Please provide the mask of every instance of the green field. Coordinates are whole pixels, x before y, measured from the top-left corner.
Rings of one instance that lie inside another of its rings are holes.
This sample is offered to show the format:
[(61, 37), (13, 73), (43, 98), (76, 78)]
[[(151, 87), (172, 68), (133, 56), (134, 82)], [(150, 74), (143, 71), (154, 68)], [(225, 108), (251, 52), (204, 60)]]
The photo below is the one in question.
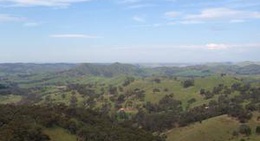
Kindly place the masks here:
[(257, 121), (257, 118), (260, 114), (260, 113), (254, 113), (254, 115), (252, 119), (247, 123), (251, 127), (252, 133), (253, 134), (247, 137), (243, 135), (238, 135), (240, 136), (236, 137), (232, 135), (233, 131), (238, 130), (238, 128), (240, 124), (237, 120), (231, 118), (225, 115), (220, 116), (212, 118), (202, 121), (202, 123), (195, 123), (186, 127), (182, 127), (173, 129), (167, 132), (167, 137), (168, 135), (167, 141), (229, 141), (239, 141), (240, 139), (244, 139), (248, 141), (259, 141), (260, 139), (260, 135), (256, 135), (255, 133), (255, 129), (257, 125), (260, 125), (260, 121)]
[(69, 132), (62, 128), (61, 128), (55, 127), (57, 128), (49, 128), (44, 130), (43, 132), (48, 135), (51, 139), (51, 141), (75, 141), (77, 140), (75, 135), (70, 134)]
[[(182, 83), (183, 80), (188, 79), (186, 78), (181, 77), (176, 80), (168, 78), (160, 78), (162, 82), (158, 83), (152, 82), (153, 78), (139, 79), (134, 82), (129, 86), (125, 89), (128, 90), (133, 90), (137, 88), (145, 90), (145, 101), (149, 101), (153, 103), (157, 103), (161, 98), (168, 94), (173, 94), (175, 99), (182, 101), (184, 109), (187, 105), (187, 101), (193, 98), (197, 101), (191, 104), (190, 107), (200, 106), (198, 105), (207, 104), (210, 100), (215, 99), (217, 99), (217, 96), (214, 97), (210, 99), (205, 100), (204, 97), (199, 94), (200, 89), (211, 90), (216, 86), (220, 84), (224, 84), (226, 86), (230, 87), (233, 83), (237, 82), (241, 82), (233, 77), (229, 76), (224, 77), (214, 76), (207, 76), (209, 77), (205, 77), (201, 78), (201, 77), (194, 78), (195, 83), (194, 86), (187, 88), (183, 88)], [(153, 92), (154, 87), (160, 89), (160, 92)], [(167, 89), (167, 91), (164, 90)]]
[(19, 102), (22, 98), (22, 96), (14, 95), (9, 95), (5, 96), (0, 96), (0, 104), (9, 104), (7, 103), (11, 104), (9, 103), (15, 103)]

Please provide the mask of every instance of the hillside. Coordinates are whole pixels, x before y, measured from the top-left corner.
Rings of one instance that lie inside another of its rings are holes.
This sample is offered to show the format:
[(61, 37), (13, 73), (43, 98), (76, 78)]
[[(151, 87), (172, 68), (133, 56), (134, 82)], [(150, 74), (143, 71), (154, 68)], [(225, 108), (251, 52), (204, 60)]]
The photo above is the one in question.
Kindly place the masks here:
[(136, 75), (140, 76), (143, 75), (143, 70), (134, 65), (128, 64), (112, 63), (114, 64), (92, 64), (87, 63), (83, 64), (80, 64), (74, 68), (73, 68), (66, 72), (69, 74), (77, 74), (81, 76), (81, 75), (98, 76), (111, 77), (119, 75)]
[(241, 134), (239, 135), (233, 135), (234, 131), (239, 131), (239, 126), (243, 124), (241, 123), (240, 123), (236, 120), (226, 115), (224, 115), (212, 118), (205, 120), (200, 123), (195, 123), (186, 127), (176, 128), (169, 131), (168, 130), (167, 137), (168, 135), (167, 141), (199, 141), (203, 140), (212, 141), (224, 141), (222, 140), (228, 141), (226, 140), (233, 141), (238, 141), (242, 139), (246, 140), (247, 141), (258, 141), (260, 140), (260, 136), (255, 133), (256, 126), (260, 126), (260, 121), (256, 119), (258, 118), (260, 114), (258, 113), (254, 113), (254, 115), (251, 120), (247, 123), (245, 123), (251, 127), (252, 133), (250, 136), (246, 136)]
[[(163, 141), (163, 139), (157, 136), (153, 136), (152, 134), (141, 129), (133, 129), (127, 125), (113, 124), (113, 120), (106, 116), (94, 111), (78, 108), (67, 107), (63, 105), (42, 106), (28, 105), (19, 106), (9, 105), (0, 105), (0, 141), (9, 141), (7, 140), (16, 141), (49, 141), (47, 140), (57, 141), (66, 137), (70, 140), (73, 141), (79, 140), (84, 141), (86, 140), (91, 141), (112, 141), (110, 140), (117, 141), (131, 141), (135, 140), (144, 141)], [(54, 136), (53, 132), (56, 133)]]
[(26, 75), (42, 73), (46, 73), (62, 71), (70, 69), (76, 66), (74, 65), (76, 64), (63, 63), (47, 64), (43, 64), (25, 63), (3, 63), (5, 64), (0, 64), (0, 74), (7, 74), (11, 75), (20, 74)]
[[(61, 64), (43, 65), (37, 64), (35, 69), (31, 69), (29, 64), (24, 64), (20, 72), (18, 69), (9, 74), (7, 69), (2, 69), (1, 73), (6, 75), (0, 76), (0, 104), (7, 104), (18, 105), (15, 108), (23, 106), (31, 106), (35, 105), (39, 106), (39, 114), (42, 114), (40, 109), (46, 107), (51, 111), (57, 112), (51, 107), (59, 105), (74, 109), (81, 108), (84, 110), (89, 110), (108, 118), (109, 122), (124, 128), (123, 130), (140, 130), (148, 134), (160, 135), (163, 139), (165, 133), (170, 130), (176, 132), (185, 139), (179, 130), (183, 131), (187, 129), (187, 134), (198, 135), (198, 139), (209, 136), (204, 135), (204, 125), (213, 131), (218, 129), (211, 128), (212, 124), (217, 124), (222, 128), (232, 129), (240, 124), (239, 122), (250, 123), (255, 116), (251, 117), (252, 113), (258, 114), (260, 110), (260, 78), (258, 72), (258, 64), (251, 64), (242, 66), (238, 66), (231, 64), (210, 64), (179, 67), (145, 67), (137, 65), (115, 63), (113, 64), (81, 64), (65, 65)], [(63, 136), (74, 140), (78, 134), (69, 134), (70, 129), (58, 120), (57, 123), (50, 127), (47, 126), (41, 127), (40, 133), (48, 136), (54, 140), (63, 140)], [(78, 121), (86, 122), (78, 119), (85, 114), (79, 111), (78, 115), (73, 115), (61, 113), (60, 114)], [(213, 140), (223, 135), (224, 140), (227, 134), (224, 133), (211, 135)], [(227, 127), (223, 121), (230, 119), (225, 116), (232, 117), (230, 123), (233, 126)], [(99, 130), (100, 124), (94, 124), (92, 128)], [(24, 74), (26, 70), (33, 70), (32, 73)], [(21, 63), (14, 68), (21, 68)], [(251, 138), (255, 138), (255, 134), (252, 134)], [(42, 122), (36, 125), (43, 126)], [(170, 137), (176, 135), (166, 134)], [(25, 116), (31, 117), (26, 112)], [(202, 125), (197, 123), (202, 121)], [(42, 69), (40, 72), (36, 69)], [(7, 124), (5, 121), (0, 122)]]

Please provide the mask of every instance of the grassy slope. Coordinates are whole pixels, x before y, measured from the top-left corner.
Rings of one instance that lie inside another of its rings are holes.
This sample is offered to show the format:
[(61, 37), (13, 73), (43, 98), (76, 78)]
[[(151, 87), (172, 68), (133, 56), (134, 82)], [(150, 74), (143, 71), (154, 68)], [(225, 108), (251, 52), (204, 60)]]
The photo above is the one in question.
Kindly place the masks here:
[[(149, 101), (153, 103), (156, 103), (167, 94), (174, 94), (174, 97), (179, 100), (182, 101), (184, 110), (188, 106), (187, 101), (194, 97), (197, 101), (189, 106), (191, 107), (198, 106), (207, 103), (213, 99), (217, 99), (217, 95), (211, 99), (205, 100), (204, 97), (199, 94), (200, 89), (203, 88), (207, 90), (212, 90), (216, 85), (223, 84), (229, 86), (233, 83), (238, 81), (234, 77), (228, 76), (222, 77), (215, 75), (216, 76), (198, 77), (194, 78), (195, 80), (195, 86), (184, 89), (182, 85), (182, 81), (189, 78), (178, 77), (176, 81), (174, 78), (162, 77), (157, 76), (144, 78), (144, 79), (140, 78), (136, 78), (136, 80), (128, 86), (124, 88), (124, 91), (132, 91), (137, 88), (145, 90), (145, 101)], [(52, 85), (44, 85), (44, 83), (48, 83), (52, 84), (56, 82), (60, 81), (61, 78), (54, 78), (50, 80), (38, 83), (28, 84), (23, 84), (23, 87), (43, 86), (46, 88), (42, 91), (37, 91), (36, 93), (40, 94), (42, 99), (43, 100), (39, 103), (43, 103), (46, 96), (50, 95), (52, 102), (60, 102), (70, 104), (71, 92), (60, 91), (56, 86)], [(91, 83), (93, 84), (98, 83), (96, 88), (98, 93), (100, 93), (101, 86), (98, 84), (106, 84), (103, 86), (107, 92), (107, 90), (109, 85), (117, 86), (122, 85), (127, 76), (119, 76), (111, 78), (100, 77), (90, 76), (86, 76), (78, 78), (73, 78), (69, 77), (61, 82), (67, 81), (70, 83), (77, 83), (84, 84)], [(81, 103), (87, 98), (83, 98), (81, 95), (77, 94), (75, 96), (77, 97), (79, 106), (83, 104)], [(153, 81), (156, 77), (161, 79), (161, 83), (157, 83)], [(154, 87), (160, 89), (160, 92), (153, 92)], [(66, 94), (65, 98), (62, 98), (62, 94)], [(60, 85), (66, 85), (66, 83), (61, 83)], [(19, 101), (18, 97), (16, 97), (16, 101)], [(8, 102), (10, 98), (6, 99), (8, 100), (4, 100)], [(0, 102), (4, 99), (0, 97), (1, 101)], [(141, 103), (137, 101), (136, 101), (135, 103)], [(167, 91), (164, 90), (167, 89)]]
[(61, 128), (53, 128), (49, 129), (45, 129), (43, 132), (48, 135), (51, 139), (51, 141), (76, 141), (76, 136), (74, 135), (72, 135), (65, 130)]
[(249, 141), (259, 141), (260, 139), (260, 135), (256, 135), (255, 132), (255, 126), (260, 125), (260, 121), (255, 120), (260, 114), (260, 113), (254, 113), (254, 117), (248, 122), (248, 125), (250, 125), (252, 131), (252, 135), (248, 137), (244, 137), (243, 135), (239, 135), (239, 137), (233, 137), (232, 134), (233, 131), (238, 129), (240, 123), (234, 119), (231, 118), (224, 115), (216, 117), (206, 120), (201, 123), (196, 123), (192, 125), (185, 127), (177, 128), (173, 129), (167, 133), (168, 139), (167, 137), (167, 141), (228, 141), (226, 140), (234, 141), (238, 141), (243, 138)]
[[(209, 102), (212, 99), (206, 100), (199, 93), (200, 89), (203, 88), (211, 91), (214, 87), (220, 85), (218, 84), (223, 84), (227, 86), (231, 85), (235, 82), (239, 82), (239, 80), (237, 80), (232, 77), (226, 76), (227, 77), (213, 76), (208, 76), (210, 77), (199, 78), (201, 77), (195, 78), (195, 86), (184, 89), (181, 83), (182, 82), (184, 78), (180, 78), (176, 80), (172, 79), (165, 78), (161, 78), (161, 83), (158, 83), (152, 82), (152, 78), (147, 78), (143, 80), (138, 80), (131, 84), (127, 89), (134, 90), (132, 89), (139, 88), (145, 90), (146, 94), (145, 99), (145, 101), (150, 101), (154, 103), (157, 103), (161, 98), (167, 94), (169, 94), (173, 93), (175, 98), (183, 102), (183, 107), (187, 107), (187, 101), (192, 98), (196, 98), (196, 102), (191, 105), (192, 107), (204, 104)], [(160, 92), (155, 92), (154, 94), (153, 89), (156, 88), (160, 89)], [(164, 91), (165, 87), (169, 91)], [(218, 97), (213, 97), (214, 100)]]
[(0, 96), (0, 104), (4, 104), (13, 103), (19, 102), (22, 98), (22, 96), (14, 95), (9, 95), (7, 96)]

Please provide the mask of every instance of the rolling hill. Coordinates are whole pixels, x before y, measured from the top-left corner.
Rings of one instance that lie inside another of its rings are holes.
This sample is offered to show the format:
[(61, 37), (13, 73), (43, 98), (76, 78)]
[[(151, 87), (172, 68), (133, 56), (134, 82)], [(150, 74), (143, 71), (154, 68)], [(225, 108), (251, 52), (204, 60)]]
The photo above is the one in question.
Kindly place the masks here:
[(168, 131), (167, 135), (168, 135), (167, 141), (199, 141), (203, 140), (212, 141), (224, 141), (222, 140), (229, 141), (238, 141), (243, 139), (249, 141), (256, 141), (260, 140), (260, 136), (255, 133), (256, 126), (260, 126), (260, 121), (256, 119), (258, 118), (260, 114), (258, 113), (254, 113), (254, 115), (251, 120), (247, 123), (245, 124), (249, 125), (252, 131), (252, 135), (248, 136), (242, 135), (244, 134), (237, 135), (233, 135), (234, 131), (239, 131), (239, 126), (243, 124), (241, 123), (240, 123), (236, 120), (226, 115), (223, 115), (205, 120), (200, 123), (195, 123), (186, 127), (176, 128), (169, 131)]
[[(65, 105), (71, 108), (82, 108), (92, 110), (102, 115), (108, 116), (112, 122), (134, 130), (141, 129), (157, 135), (167, 133), (169, 140), (188, 140), (194, 138), (200, 140), (204, 138), (210, 140), (233, 140), (245, 138), (243, 136), (233, 137), (229, 130), (235, 129), (240, 125), (239, 121), (247, 122), (252, 128), (256, 127), (251, 125), (259, 123), (254, 120), (258, 114), (260, 102), (259, 95), (260, 78), (259, 65), (255, 64), (238, 65), (230, 63), (196, 64), (192, 66), (183, 66), (179, 67), (173, 66), (145, 67), (141, 65), (123, 64), (119, 63), (107, 64), (96, 64), (85, 63), (81, 64), (0, 64), (0, 104), (25, 105), (37, 105), (46, 106)], [(50, 128), (42, 128), (41, 132), (49, 136), (54, 140), (61, 140), (63, 136), (71, 139), (75, 139), (75, 134), (66, 133), (68, 129), (62, 126), (54, 126)], [(249, 138), (255, 141), (259, 137), (253, 133)], [(252, 112), (254, 112), (253, 118), (249, 117)], [(226, 130), (218, 130), (222, 128)]]

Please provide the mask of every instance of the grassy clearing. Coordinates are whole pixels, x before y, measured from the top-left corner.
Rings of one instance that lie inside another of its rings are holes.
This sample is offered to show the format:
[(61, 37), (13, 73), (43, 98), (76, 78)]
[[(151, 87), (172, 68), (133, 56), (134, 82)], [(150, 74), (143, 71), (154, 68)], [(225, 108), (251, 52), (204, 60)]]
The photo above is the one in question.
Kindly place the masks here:
[[(194, 78), (195, 82), (195, 85), (191, 87), (187, 88), (183, 88), (182, 84), (183, 83), (181, 82), (188, 78), (179, 77), (178, 79), (162, 78), (160, 83), (156, 83), (152, 81), (154, 78), (139, 79), (134, 82), (129, 86), (125, 89), (128, 90), (135, 90), (133, 89), (138, 88), (144, 90), (145, 90), (145, 101), (149, 101), (153, 103), (157, 103), (161, 98), (168, 94), (174, 94), (174, 98), (183, 102), (183, 108), (187, 107), (188, 104), (187, 101), (195, 97), (196, 101), (196, 102), (189, 106), (191, 107), (200, 106), (198, 105), (206, 104), (211, 100), (215, 100), (219, 97), (218, 96), (214, 96), (213, 98), (206, 100), (205, 101), (204, 97), (199, 94), (200, 89), (204, 88), (203, 89), (211, 91), (212, 89), (220, 84), (224, 84), (226, 86), (230, 87), (233, 83), (238, 82), (240, 81), (238, 80), (237, 80), (233, 77), (228, 76), (222, 77), (216, 75), (214, 76), (202, 77), (198, 77)], [(160, 90), (160, 92), (152, 92), (155, 88)], [(164, 90), (167, 89), (167, 91)]]
[(64, 129), (56, 127), (57, 128), (49, 128), (44, 130), (43, 132), (48, 135), (51, 139), (51, 141), (75, 141), (77, 140), (75, 135), (73, 135), (69, 133)]
[(6, 96), (0, 96), (0, 104), (1, 104), (16, 103), (20, 101), (22, 98), (22, 96), (14, 95), (8, 95)]
[(254, 115), (252, 119), (248, 122), (248, 124), (251, 128), (252, 132), (252, 135), (248, 137), (242, 136), (244, 135), (239, 135), (238, 137), (234, 137), (232, 134), (233, 131), (237, 130), (240, 124), (239, 122), (225, 115), (220, 116), (205, 120), (201, 123), (196, 123), (186, 127), (177, 128), (173, 129), (167, 133), (168, 139), (167, 137), (167, 141), (229, 141), (239, 141), (240, 139), (244, 139), (248, 141), (259, 141), (260, 139), (260, 135), (256, 135), (255, 133), (255, 129), (257, 125), (260, 125), (260, 121), (255, 120), (257, 119), (257, 118), (260, 114), (258, 113), (254, 113)]

